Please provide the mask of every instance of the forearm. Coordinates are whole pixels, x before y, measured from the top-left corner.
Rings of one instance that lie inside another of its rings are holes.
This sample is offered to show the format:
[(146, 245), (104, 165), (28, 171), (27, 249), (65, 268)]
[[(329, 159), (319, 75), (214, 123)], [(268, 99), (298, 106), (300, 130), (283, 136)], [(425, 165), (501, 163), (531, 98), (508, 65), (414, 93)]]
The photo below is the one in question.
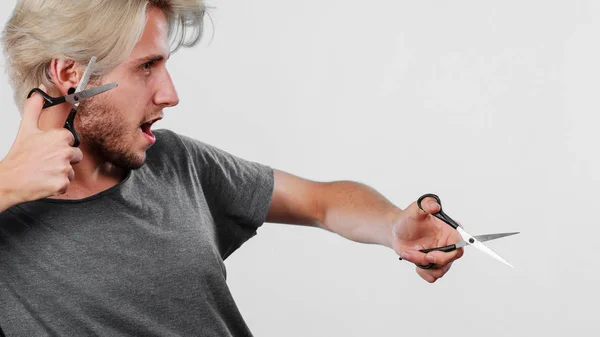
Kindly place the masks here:
[(369, 186), (359, 183), (347, 181), (324, 183), (319, 196), (319, 203), (323, 210), (323, 217), (320, 221), (319, 226), (353, 241), (364, 243), (377, 244), (383, 245), (391, 248), (392, 225), (402, 211), (381, 194)]

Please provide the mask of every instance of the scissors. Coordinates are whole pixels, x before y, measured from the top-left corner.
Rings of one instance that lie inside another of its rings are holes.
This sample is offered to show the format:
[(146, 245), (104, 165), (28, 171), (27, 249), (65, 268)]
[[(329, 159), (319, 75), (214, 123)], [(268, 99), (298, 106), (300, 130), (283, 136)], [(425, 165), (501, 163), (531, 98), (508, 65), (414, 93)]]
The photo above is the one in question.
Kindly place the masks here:
[[(491, 234), (472, 236), (465, 231), (459, 224), (443, 212), (440, 198), (434, 194), (425, 194), (418, 199), (417, 203), (419, 208), (422, 210), (421, 204), (422, 200), (428, 197), (434, 198), (440, 206), (440, 208), (438, 212), (431, 214), (441, 220), (458, 231), (463, 240), (453, 244), (441, 247), (423, 249), (419, 251), (425, 253), (435, 251), (450, 252), (468, 245), (472, 245), (487, 254), (505, 264), (513, 268), (515, 268), (511, 264), (487, 247), (481, 242), (484, 242), (492, 240), (517, 234), (521, 232), (515, 232)], [(435, 265), (431, 263), (428, 265), (423, 265), (415, 264), (422, 269), (430, 269)]]
[(115, 82), (86, 90), (82, 90), (86, 88), (97, 58), (93, 55), (76, 89), (72, 88), (69, 89), (68, 95), (57, 97), (52, 97), (40, 89), (36, 88), (32, 89), (27, 96), (28, 99), (34, 92), (39, 94), (45, 99), (43, 109), (67, 102), (73, 106), (65, 122), (64, 127), (72, 133), (74, 137), (74, 147), (78, 147), (80, 143), (80, 140), (74, 127), (74, 119), (81, 101), (88, 99), (94, 96), (114, 88), (117, 87), (117, 83)]

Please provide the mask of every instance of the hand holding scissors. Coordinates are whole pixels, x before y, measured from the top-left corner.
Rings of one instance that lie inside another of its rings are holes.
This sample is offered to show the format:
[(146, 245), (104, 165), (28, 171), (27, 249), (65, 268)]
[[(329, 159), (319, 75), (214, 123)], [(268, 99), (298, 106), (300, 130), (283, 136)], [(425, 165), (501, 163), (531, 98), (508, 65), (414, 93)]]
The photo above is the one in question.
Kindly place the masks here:
[[(501, 233), (473, 236), (468, 233), (456, 222), (446, 214), (442, 210), (440, 198), (434, 194), (425, 194), (418, 199), (417, 204), (419, 209), (423, 210), (422, 204), (421, 204), (424, 199), (429, 197), (435, 199), (439, 206), (439, 210), (430, 214), (440, 220), (457, 231), (461, 238), (462, 239), (452, 244), (439, 247), (423, 249), (418, 250), (422, 253), (427, 253), (435, 251), (448, 252), (452, 252), (458, 249), (469, 245), (473, 246), (499, 261), (509, 266), (513, 267), (513, 266), (482, 243), (483, 242), (517, 234), (519, 232)], [(430, 263), (426, 265), (416, 263), (417, 266), (423, 269), (429, 269), (433, 267), (435, 263)], [(403, 260), (401, 256), (399, 260)]]
[[(80, 102), (93, 96), (116, 87), (116, 83), (107, 84), (103, 86), (82, 91), (87, 84), (95, 59), (92, 58), (76, 90), (62, 97), (52, 97), (45, 93), (45, 86), (31, 90), (23, 106), (22, 118), (16, 138), (7, 155), (0, 162), (0, 177), (4, 194), (0, 204), (0, 212), (8, 208), (23, 202), (31, 201), (62, 194), (66, 192), (75, 174), (72, 165), (76, 164), (83, 159), (82, 151), (78, 148), (79, 138), (74, 128), (73, 121)], [(41, 112), (45, 108), (66, 102), (74, 105), (62, 129), (40, 130), (39, 123)], [(31, 95), (36, 92), (40, 95)]]

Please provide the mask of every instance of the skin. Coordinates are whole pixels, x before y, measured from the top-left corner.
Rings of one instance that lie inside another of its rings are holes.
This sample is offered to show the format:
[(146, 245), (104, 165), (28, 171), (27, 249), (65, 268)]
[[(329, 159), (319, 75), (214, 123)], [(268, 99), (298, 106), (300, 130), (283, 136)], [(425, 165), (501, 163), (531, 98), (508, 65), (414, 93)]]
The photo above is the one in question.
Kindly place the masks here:
[[(121, 182), (128, 170), (140, 168), (144, 164), (147, 149), (152, 145), (141, 133), (140, 124), (163, 116), (163, 109), (178, 105), (179, 99), (166, 66), (169, 55), (168, 28), (164, 14), (157, 8), (149, 7), (147, 23), (143, 34), (131, 54), (121, 65), (89, 85), (95, 86), (118, 81), (118, 87), (82, 103), (75, 121), (75, 127), (81, 139), (80, 148), (73, 148), (73, 135), (62, 127), (70, 109), (69, 104), (62, 104), (45, 110), (41, 109), (43, 102), (39, 95), (34, 95), (25, 102), (22, 121), (16, 139), (7, 156), (0, 163), (0, 212), (18, 203), (42, 198), (73, 199), (85, 198), (110, 188)], [(462, 248), (450, 253), (437, 252), (419, 253), (419, 249), (446, 245), (458, 242), (460, 238), (458, 232), (429, 214), (439, 210), (439, 205), (431, 197), (423, 201), (424, 212), (414, 202), (405, 209), (400, 209), (370, 187), (350, 181), (328, 182), (314, 182), (274, 169), (275, 183), (272, 201), (266, 222), (311, 226), (327, 230), (354, 241), (387, 246), (406, 261), (426, 265), (430, 262), (436, 263), (436, 267), (428, 270), (416, 268), (417, 274), (428, 282), (434, 282), (446, 274), (454, 261), (463, 255)], [(55, 86), (50, 94), (65, 95), (70, 88), (76, 87), (82, 75), (81, 67), (73, 61), (56, 59), (51, 62), (52, 79)]]

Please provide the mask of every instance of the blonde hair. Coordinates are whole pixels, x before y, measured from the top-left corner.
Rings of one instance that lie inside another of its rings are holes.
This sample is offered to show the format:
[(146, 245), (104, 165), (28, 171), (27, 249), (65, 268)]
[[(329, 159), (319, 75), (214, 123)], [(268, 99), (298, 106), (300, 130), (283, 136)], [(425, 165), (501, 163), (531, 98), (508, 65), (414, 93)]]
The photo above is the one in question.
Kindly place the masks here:
[(190, 47), (196, 45), (202, 37), (203, 23), (206, 7), (203, 0), (19, 0), (2, 33), (3, 50), (6, 58), (6, 68), (10, 82), (14, 90), (14, 98), (21, 113), (26, 96), (31, 89), (43, 84), (50, 89), (54, 87), (51, 81), (49, 67), (52, 59), (70, 59), (85, 67), (93, 55), (98, 58), (93, 76), (97, 77), (110, 71), (120, 64), (129, 56), (145, 29), (147, 5), (156, 6), (164, 12), (169, 25), (169, 36), (172, 53), (182, 47)]

